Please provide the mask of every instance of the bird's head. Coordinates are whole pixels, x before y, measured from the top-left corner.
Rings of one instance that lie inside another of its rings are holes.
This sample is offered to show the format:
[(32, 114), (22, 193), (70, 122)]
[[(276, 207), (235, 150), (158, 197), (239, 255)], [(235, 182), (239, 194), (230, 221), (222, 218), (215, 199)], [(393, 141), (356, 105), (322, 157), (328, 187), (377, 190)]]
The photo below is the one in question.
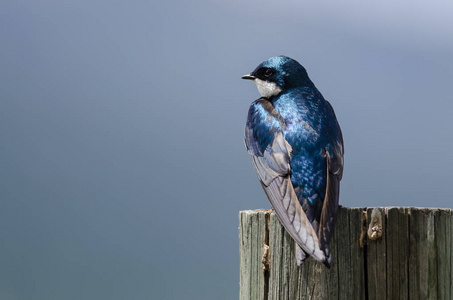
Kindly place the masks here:
[(297, 87), (309, 86), (313, 85), (304, 67), (295, 60), (285, 56), (279, 56), (270, 58), (259, 65), (254, 71), (249, 74), (242, 76), (242, 79), (247, 79), (252, 80), (255, 82), (260, 93), (263, 97), (270, 98), (276, 96), (286, 90)]

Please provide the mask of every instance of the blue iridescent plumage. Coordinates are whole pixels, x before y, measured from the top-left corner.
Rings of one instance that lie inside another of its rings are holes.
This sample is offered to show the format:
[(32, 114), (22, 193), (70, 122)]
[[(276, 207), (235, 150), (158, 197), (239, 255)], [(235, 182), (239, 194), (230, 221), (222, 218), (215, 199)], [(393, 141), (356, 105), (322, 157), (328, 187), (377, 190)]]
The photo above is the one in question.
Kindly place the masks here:
[(295, 240), (297, 245), (296, 257), (299, 265), (309, 254), (329, 266), (331, 261), (328, 245), (332, 235), (338, 206), (339, 188), (343, 167), (343, 143), (341, 131), (332, 108), (310, 80), (306, 71), (296, 60), (283, 56), (271, 58), (261, 64), (251, 73), (242, 78), (255, 81), (263, 97), (253, 102), (249, 110), (245, 131), (245, 142), (263, 188), (283, 225)]

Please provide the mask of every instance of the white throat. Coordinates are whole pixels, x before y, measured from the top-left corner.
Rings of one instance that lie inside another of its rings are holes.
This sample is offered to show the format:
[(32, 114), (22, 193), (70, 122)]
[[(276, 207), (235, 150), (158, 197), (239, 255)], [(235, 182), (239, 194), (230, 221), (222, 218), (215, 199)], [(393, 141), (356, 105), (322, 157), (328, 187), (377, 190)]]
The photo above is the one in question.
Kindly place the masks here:
[(266, 81), (256, 78), (254, 81), (257, 86), (258, 90), (262, 97), (266, 97), (267, 98), (278, 95), (282, 90), (276, 83)]

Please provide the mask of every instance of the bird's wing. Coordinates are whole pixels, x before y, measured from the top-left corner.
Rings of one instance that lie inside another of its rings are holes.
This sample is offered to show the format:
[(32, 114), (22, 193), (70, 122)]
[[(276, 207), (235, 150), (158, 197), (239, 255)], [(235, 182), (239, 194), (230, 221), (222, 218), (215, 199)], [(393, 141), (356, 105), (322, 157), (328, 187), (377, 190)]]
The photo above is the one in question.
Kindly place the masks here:
[[(341, 135), (341, 131), (339, 131), (339, 139), (336, 143), (331, 152), (326, 149), (324, 153), (327, 164), (327, 178), (326, 191), (320, 218), (320, 223), (318, 229), (318, 235), (320, 243), (320, 248), (324, 250), (329, 248), (327, 247), (333, 234), (336, 219), (339, 200), (340, 182), (343, 171), (343, 156), (344, 152), (343, 147), (343, 143)], [(326, 253), (329, 258), (330, 254)]]
[[(271, 129), (265, 133), (261, 132), (255, 132), (249, 121), (253, 118), (249, 113), (249, 120), (245, 129), (245, 143), (262, 186), (269, 200), (276, 212), (282, 224), (295, 241), (300, 245), (303, 250), (320, 261), (325, 262), (326, 258), (325, 254), (320, 248), (320, 244), (316, 233), (301, 206), (294, 190), (290, 177), (291, 171), (290, 167), (291, 153), (292, 149), (290, 144), (285, 139), (281, 131)], [(274, 137), (263, 150), (263, 144), (258, 142), (257, 135), (266, 134)]]

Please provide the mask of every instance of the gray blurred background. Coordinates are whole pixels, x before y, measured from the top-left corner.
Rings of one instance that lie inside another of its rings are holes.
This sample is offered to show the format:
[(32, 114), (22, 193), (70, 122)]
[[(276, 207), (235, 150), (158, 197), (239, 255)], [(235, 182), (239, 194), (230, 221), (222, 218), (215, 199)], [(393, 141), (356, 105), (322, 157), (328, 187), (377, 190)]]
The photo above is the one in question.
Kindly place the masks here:
[(256, 86), (239, 78), (269, 57), (283, 54), (294, 58), (306, 67), (313, 81), (335, 109), (345, 140), (345, 165), (340, 202), (346, 206), (415, 206), (452, 207), (453, 165), (453, 58), (453, 1), (325, 1), (319, 2), (254, 0), (210, 1), (107, 1), (103, 0), (55, 1), (7, 1), (0, 2), (0, 299), (236, 299), (238, 295), (239, 267), (237, 217), (240, 210), (270, 207), (258, 181), (243, 143), (243, 128), (249, 104), (259, 97)]

